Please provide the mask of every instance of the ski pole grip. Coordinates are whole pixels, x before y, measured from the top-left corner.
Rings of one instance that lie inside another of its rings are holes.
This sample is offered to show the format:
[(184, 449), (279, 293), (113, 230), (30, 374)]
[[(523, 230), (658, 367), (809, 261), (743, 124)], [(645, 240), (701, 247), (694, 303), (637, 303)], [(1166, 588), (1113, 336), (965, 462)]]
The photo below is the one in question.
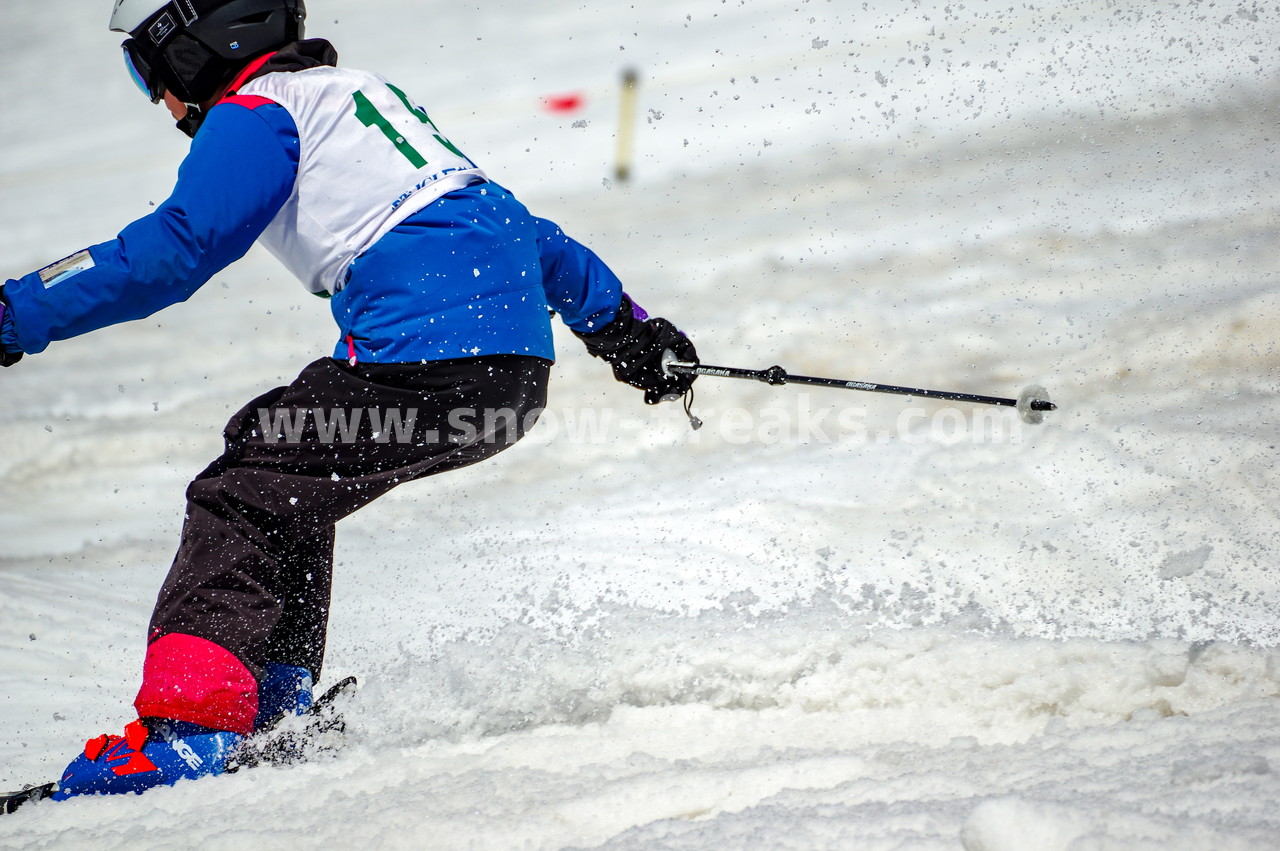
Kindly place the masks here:
[(661, 365), (663, 373), (668, 375), (687, 374), (694, 374), (698, 364), (681, 362), (673, 351), (669, 349), (664, 351), (661, 361)]

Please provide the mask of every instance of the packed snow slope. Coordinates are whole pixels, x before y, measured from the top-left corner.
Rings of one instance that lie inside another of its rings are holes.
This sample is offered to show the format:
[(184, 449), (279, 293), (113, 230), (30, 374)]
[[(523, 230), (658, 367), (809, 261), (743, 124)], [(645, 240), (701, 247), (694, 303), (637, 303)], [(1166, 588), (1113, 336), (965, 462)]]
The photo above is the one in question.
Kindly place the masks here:
[[(526, 441), (484, 466), (406, 487), (341, 526), (327, 682), (355, 673), (364, 686), (347, 707), (349, 745), (333, 759), (182, 785), (137, 797), (34, 806), (0, 822), (0, 848), (239, 848), (1266, 849), (1280, 838), (1280, 613), (1276, 371), (1280, 12), (1274, 4), (1070, 2), (1019, 3), (664, 0), (627, 4), (311, 0), (310, 33), (333, 38), (349, 65), (379, 69), (426, 106), (450, 138), (531, 206), (599, 250), (648, 309), (675, 318), (708, 362), (1009, 396), (1031, 382), (1047, 385), (1061, 409), (1034, 429), (1003, 413), (894, 397), (700, 380), (695, 409), (708, 425), (694, 434), (675, 405), (650, 410), (563, 334), (548, 414)], [(0, 376), (0, 787), (52, 780), (87, 738), (130, 721), (149, 609), (177, 542), (184, 483), (219, 451), (221, 422), (241, 404), (332, 349), (327, 311), (257, 249), (186, 303), (150, 319), (51, 347)], [(187, 143), (127, 80), (104, 0), (7, 0), (0, 38), (0, 272), (18, 276), (111, 235), (165, 197)], [(619, 78), (626, 66), (640, 73), (634, 180), (614, 178)], [(545, 97), (580, 96), (576, 112), (548, 111)]]

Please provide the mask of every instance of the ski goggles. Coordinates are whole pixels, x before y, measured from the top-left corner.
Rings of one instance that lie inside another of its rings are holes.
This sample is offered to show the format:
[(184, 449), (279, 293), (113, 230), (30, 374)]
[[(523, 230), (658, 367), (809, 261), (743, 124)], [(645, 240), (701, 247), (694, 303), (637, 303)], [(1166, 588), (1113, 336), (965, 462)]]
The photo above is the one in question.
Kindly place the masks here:
[(148, 97), (153, 103), (158, 103), (163, 99), (165, 88), (159, 79), (150, 63), (138, 48), (135, 40), (131, 38), (125, 41), (122, 45), (126, 66), (131, 78), (142, 93)]

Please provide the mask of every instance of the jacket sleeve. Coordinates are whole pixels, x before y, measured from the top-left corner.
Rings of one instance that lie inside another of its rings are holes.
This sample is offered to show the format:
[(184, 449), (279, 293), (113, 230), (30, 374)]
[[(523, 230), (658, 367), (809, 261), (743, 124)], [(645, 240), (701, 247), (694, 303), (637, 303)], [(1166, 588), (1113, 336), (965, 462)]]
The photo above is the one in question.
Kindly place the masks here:
[(127, 226), (115, 240), (90, 247), (44, 269), (6, 283), (3, 291), (13, 319), (11, 334), (23, 352), (39, 353), (52, 341), (70, 338), (107, 326), (142, 318), (188, 298), (216, 273), (244, 255), (291, 196), (297, 175), (299, 142), (295, 123), (283, 107), (261, 99), (239, 103), (234, 98), (211, 110), (180, 169), (174, 192), (155, 212)]
[(541, 218), (535, 220), (544, 287), (549, 307), (560, 315), (569, 328), (580, 333), (589, 334), (601, 329), (615, 318), (622, 302), (623, 286), (620, 280), (596, 254), (564, 233), (555, 223)]

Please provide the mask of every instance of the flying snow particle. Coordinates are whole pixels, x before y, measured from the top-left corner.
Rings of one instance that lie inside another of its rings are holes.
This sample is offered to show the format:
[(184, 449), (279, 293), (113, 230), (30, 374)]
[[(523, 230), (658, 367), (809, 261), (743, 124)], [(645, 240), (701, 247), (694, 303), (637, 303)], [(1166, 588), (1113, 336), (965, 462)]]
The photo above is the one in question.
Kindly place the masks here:
[(1194, 550), (1173, 554), (1167, 557), (1161, 565), (1159, 574), (1161, 579), (1181, 578), (1192, 575), (1204, 567), (1213, 551), (1213, 546), (1205, 545)]

